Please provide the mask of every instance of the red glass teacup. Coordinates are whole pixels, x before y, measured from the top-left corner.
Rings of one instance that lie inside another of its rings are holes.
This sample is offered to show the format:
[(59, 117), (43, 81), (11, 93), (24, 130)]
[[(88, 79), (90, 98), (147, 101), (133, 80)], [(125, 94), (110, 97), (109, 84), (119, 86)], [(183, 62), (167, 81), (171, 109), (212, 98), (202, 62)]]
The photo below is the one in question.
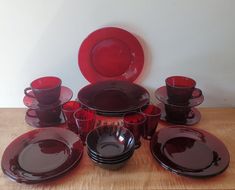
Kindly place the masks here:
[(150, 104), (146, 107), (141, 108), (141, 112), (146, 116), (146, 122), (144, 126), (141, 131), (142, 135), (143, 138), (149, 140), (151, 139), (157, 127), (159, 119), (160, 119), (161, 113), (161, 109), (158, 107), (152, 104)]
[(169, 77), (165, 80), (168, 98), (169, 98), (169, 102), (173, 104), (188, 104), (189, 100), (193, 98), (197, 98), (201, 96), (202, 95), (202, 91), (200, 89), (196, 88), (195, 89), (196, 83), (196, 81), (190, 78), (183, 76), (172, 76), (170, 77)]
[(177, 123), (183, 123), (187, 121), (187, 119), (191, 119), (195, 116), (193, 112), (190, 107), (186, 106), (182, 106), (170, 105), (165, 104), (166, 119), (169, 121)]
[(139, 112), (136, 112), (132, 111), (134, 112), (129, 112), (125, 114), (124, 115), (123, 119), (124, 123), (124, 127), (130, 130), (134, 136), (135, 142), (135, 148), (139, 148), (141, 145), (140, 136), (141, 138), (141, 131), (145, 124), (146, 120), (146, 119), (145, 115)]
[[(30, 111), (34, 109), (28, 109), (30, 110), (26, 112), (28, 113), (26, 113), (28, 117), (32, 117), (37, 118), (41, 121), (39, 122), (46, 123), (51, 123), (58, 122), (60, 120), (61, 110), (61, 106), (58, 106), (53, 108), (47, 109), (38, 109), (34, 110), (35, 112)], [(36, 116), (35, 114), (36, 112)]]
[(24, 92), (26, 96), (28, 96), (32, 98), (36, 98), (39, 103), (43, 105), (47, 105), (52, 104), (58, 102), (60, 96), (61, 88), (61, 84), (62, 82), (60, 78), (52, 76), (45, 76), (47, 77), (42, 77), (35, 80), (31, 82), (30, 87), (26, 88), (25, 88)]

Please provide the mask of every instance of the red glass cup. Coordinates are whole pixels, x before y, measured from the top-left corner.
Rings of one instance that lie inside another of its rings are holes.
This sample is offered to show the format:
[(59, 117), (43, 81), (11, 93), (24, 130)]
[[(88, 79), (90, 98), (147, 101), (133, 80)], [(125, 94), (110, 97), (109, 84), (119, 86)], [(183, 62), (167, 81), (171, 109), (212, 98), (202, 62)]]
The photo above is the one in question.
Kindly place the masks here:
[(141, 145), (140, 136), (141, 138), (141, 131), (145, 124), (146, 120), (146, 119), (145, 115), (139, 112), (129, 112), (125, 114), (124, 115), (123, 119), (124, 123), (124, 127), (130, 130), (132, 133), (134, 137), (135, 141), (135, 148), (139, 148)]
[(192, 99), (200, 97), (202, 95), (202, 91), (200, 89), (196, 88), (195, 89), (196, 83), (196, 81), (190, 78), (183, 76), (173, 76), (169, 77), (165, 80), (168, 98), (169, 98), (169, 102), (173, 104), (188, 104), (189, 100)]
[[(26, 113), (28, 117), (32, 117), (37, 118), (41, 121), (39, 122), (47, 123), (51, 123), (58, 122), (60, 120), (61, 110), (61, 106), (58, 106), (53, 108), (47, 109), (38, 109), (34, 110), (34, 115), (31, 110), (32, 110), (34, 109), (28, 109), (30, 110)], [(36, 116), (35, 114), (36, 112)]]
[(141, 134), (144, 139), (150, 140), (152, 137), (157, 127), (161, 114), (161, 109), (158, 107), (152, 104), (151, 104), (146, 107), (141, 108), (141, 113), (143, 113), (146, 117), (146, 122), (144, 126), (141, 131)]
[(79, 108), (74, 114), (74, 116), (78, 130), (78, 135), (79, 133), (80, 137), (84, 144), (86, 143), (86, 139), (87, 135), (90, 131), (94, 129), (95, 124), (96, 120), (96, 114), (94, 110), (92, 110), (85, 108)]
[(58, 102), (60, 95), (61, 88), (61, 84), (62, 82), (60, 78), (51, 76), (45, 76), (47, 77), (42, 77), (35, 80), (31, 82), (30, 87), (26, 88), (25, 88), (24, 92), (26, 96), (37, 99), (38, 102), (43, 105), (47, 105), (52, 104)]
[(79, 102), (75, 101), (70, 101), (62, 105), (62, 111), (66, 120), (68, 126), (70, 130), (71, 130), (77, 134), (78, 134), (78, 130), (74, 116), (75, 111), (77, 111), (80, 107), (81, 109), (81, 104)]
[(165, 104), (166, 119), (169, 121), (174, 122), (176, 122), (183, 123), (187, 121), (187, 119), (192, 119), (194, 116), (194, 114), (190, 107), (186, 106), (182, 106), (170, 105)]

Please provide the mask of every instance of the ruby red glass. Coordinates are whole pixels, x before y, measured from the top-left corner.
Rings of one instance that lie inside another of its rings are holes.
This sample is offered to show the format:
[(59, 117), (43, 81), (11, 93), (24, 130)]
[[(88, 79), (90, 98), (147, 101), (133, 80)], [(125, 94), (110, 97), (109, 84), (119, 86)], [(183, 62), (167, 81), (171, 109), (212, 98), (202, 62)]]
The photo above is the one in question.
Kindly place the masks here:
[(217, 175), (221, 173), (228, 167), (230, 159), (229, 153), (227, 149), (223, 143), (217, 138), (211, 134), (203, 130), (199, 129), (182, 126), (174, 126), (170, 127), (166, 127), (159, 130), (153, 137), (150, 144), (150, 148), (151, 152), (155, 159), (159, 162), (161, 166), (170, 171), (177, 174), (193, 177), (207, 177)]
[(108, 81), (98, 82), (94, 84), (91, 84), (85, 87), (80, 90), (77, 96), (80, 103), (85, 106), (92, 109), (96, 110), (98, 114), (109, 115), (117, 115), (121, 116), (125, 113), (129, 111), (134, 111), (138, 110), (149, 103), (150, 96), (146, 89), (136, 84), (126, 81), (116, 81), (110, 80), (112, 81)]
[[(48, 105), (41, 105), (37, 100), (37, 99), (29, 97), (30, 96), (24, 96), (23, 101), (25, 106), (29, 107), (27, 108), (36, 109), (51, 109), (55, 107), (60, 106), (67, 102), (72, 98), (73, 94), (72, 90), (70, 88), (63, 86), (61, 86), (61, 91), (59, 99), (56, 103)], [(31, 92), (29, 92), (29, 94), (34, 94)]]
[(82, 73), (87, 80), (92, 83), (95, 83), (99, 81), (110, 80), (119, 80), (134, 81), (139, 75), (142, 70), (144, 62), (144, 55), (143, 50), (139, 42), (136, 37), (129, 32), (123, 29), (114, 27), (106, 27), (97, 30), (88, 35), (86, 39), (82, 43), (79, 50), (78, 57), (78, 64)]
[(169, 99), (169, 101), (173, 104), (188, 104), (189, 100), (191, 99), (200, 97), (202, 94), (201, 90), (197, 88), (195, 88), (196, 84), (196, 81), (190, 78), (182, 76), (173, 76), (169, 77), (165, 80), (166, 84), (167, 92)]
[[(166, 113), (165, 105), (163, 103), (159, 103), (157, 106), (161, 109), (161, 115), (160, 120), (169, 122), (170, 123), (182, 125), (189, 125), (189, 126), (197, 124), (200, 120), (201, 119), (201, 115), (197, 108), (188, 108), (190, 109), (188, 113), (189, 113), (185, 119), (185, 111), (181, 112), (179, 111), (183, 108), (180, 106), (178, 107), (174, 105), (169, 105), (175, 108), (171, 109), (176, 111), (176, 115), (174, 117), (174, 114), (175, 112), (171, 112), (170, 115), (173, 117), (169, 117)], [(175, 118), (177, 120), (172, 120)], [(178, 116), (179, 116), (179, 118), (175, 117)], [(188, 109), (187, 106), (186, 109)], [(184, 106), (183, 109), (184, 111)], [(183, 118), (182, 116), (183, 114)]]
[(80, 137), (84, 144), (86, 143), (86, 138), (88, 133), (93, 130), (95, 125), (96, 119), (96, 114), (94, 110), (87, 109), (85, 108), (80, 108), (74, 113), (74, 117), (78, 128), (78, 133), (80, 136)]
[(141, 133), (143, 138), (146, 139), (150, 140), (156, 129), (161, 115), (161, 109), (158, 107), (152, 104), (151, 104), (146, 107), (141, 108), (141, 112), (146, 116), (146, 122), (144, 126), (141, 131), (143, 132)]
[(70, 129), (76, 133), (78, 133), (78, 129), (76, 125), (76, 122), (74, 116), (75, 111), (77, 111), (80, 107), (81, 109), (81, 104), (79, 102), (75, 101), (70, 101), (62, 105), (62, 110), (66, 119), (69, 129)]
[[(61, 88), (61, 84), (62, 82), (60, 78), (51, 76), (46, 76), (48, 77), (42, 77), (32, 81), (30, 87), (26, 88), (24, 91), (26, 96), (33, 98), (35, 98), (40, 104), (45, 105), (56, 103), (59, 100)], [(33, 93), (28, 93), (31, 92)]]
[(123, 116), (124, 126), (125, 127), (131, 131), (134, 136), (135, 140), (135, 148), (139, 148), (141, 146), (141, 142), (140, 140), (142, 128), (144, 127), (146, 120), (146, 119), (145, 115), (139, 112), (128, 112)]
[(65, 122), (65, 119), (62, 113), (60, 114), (59, 119), (58, 117), (55, 121), (45, 122), (41, 121), (38, 117), (35, 110), (32, 109), (28, 109), (25, 116), (25, 120), (27, 124), (33, 127), (46, 127), (59, 126), (57, 127), (62, 126), (60, 127), (64, 126)]
[(13, 141), (5, 150), (3, 154), (1, 164), (3, 173), (13, 180), (20, 183), (37, 183), (45, 181), (59, 177), (67, 172), (76, 166), (79, 162), (82, 156), (83, 152), (83, 146), (81, 141), (79, 137), (75, 134), (69, 130), (55, 127), (49, 127), (51, 128), (36, 129), (26, 133), (20, 136)]

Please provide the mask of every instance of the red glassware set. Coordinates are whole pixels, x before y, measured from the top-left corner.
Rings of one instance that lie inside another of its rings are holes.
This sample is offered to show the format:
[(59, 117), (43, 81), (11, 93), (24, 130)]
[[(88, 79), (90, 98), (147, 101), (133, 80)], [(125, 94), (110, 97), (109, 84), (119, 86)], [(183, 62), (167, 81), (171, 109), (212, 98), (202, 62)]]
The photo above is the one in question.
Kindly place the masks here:
[[(165, 168), (177, 174), (193, 177), (206, 177), (216, 175), (224, 171), (229, 166), (229, 154), (223, 143), (208, 132), (184, 125), (193, 125), (200, 121), (201, 114), (195, 107), (201, 104), (204, 99), (201, 89), (195, 88), (196, 83), (193, 79), (182, 76), (173, 76), (166, 79), (166, 85), (155, 90), (155, 96), (161, 103), (157, 105), (150, 104), (150, 96), (147, 90), (133, 82), (141, 73), (144, 63), (144, 54), (141, 45), (134, 35), (123, 29), (114, 27), (105, 27), (92, 32), (81, 44), (78, 54), (78, 65), (85, 78), (91, 83), (79, 90), (76, 101), (70, 101), (73, 94), (70, 89), (61, 85), (61, 80), (56, 77), (42, 77), (32, 82), (30, 87), (25, 89), (24, 104), (29, 108), (26, 114), (26, 123), (40, 128), (24, 134), (12, 142), (6, 149), (2, 158), (2, 169), (5, 174), (17, 182), (32, 183), (37, 183), (60, 176), (78, 164), (82, 156), (84, 144), (86, 145), (89, 158), (100, 167), (108, 169), (117, 169), (125, 165), (134, 153), (135, 149), (141, 146), (141, 136), (145, 139), (150, 140), (150, 150), (154, 158)], [(155, 132), (159, 119), (167, 122), (182, 125), (178, 126), (165, 127)], [(49, 126), (57, 126), (66, 122), (68, 129)], [(105, 124), (97, 118), (105, 118), (105, 122), (110, 120), (113, 124)], [(32, 166), (29, 161), (35, 157), (36, 162)], [(193, 160), (197, 155), (201, 156), (197, 161)]]

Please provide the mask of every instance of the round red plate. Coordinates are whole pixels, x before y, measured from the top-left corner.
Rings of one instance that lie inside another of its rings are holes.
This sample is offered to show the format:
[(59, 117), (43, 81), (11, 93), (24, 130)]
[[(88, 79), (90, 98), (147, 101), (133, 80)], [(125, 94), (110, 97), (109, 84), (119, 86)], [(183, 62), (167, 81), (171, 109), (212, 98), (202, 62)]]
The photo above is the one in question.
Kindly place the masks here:
[(20, 136), (13, 141), (6, 149), (3, 154), (1, 164), (2, 169), (5, 174), (12, 179), (17, 182), (28, 183), (37, 183), (41, 182), (58, 177), (75, 167), (79, 162), (82, 156), (83, 152), (83, 147), (82, 142), (78, 136), (74, 133), (66, 129), (52, 127), (50, 128), (36, 129), (26, 133)]
[(114, 80), (123, 80), (134, 81), (139, 75), (142, 70), (144, 62), (144, 54), (141, 45), (137, 39), (132, 34), (125, 30), (119, 28), (113, 27), (106, 27), (97, 30), (88, 35), (88, 37), (83, 41), (79, 50), (78, 57), (78, 64), (83, 75), (89, 82), (94, 83), (100, 81), (113, 79)]

